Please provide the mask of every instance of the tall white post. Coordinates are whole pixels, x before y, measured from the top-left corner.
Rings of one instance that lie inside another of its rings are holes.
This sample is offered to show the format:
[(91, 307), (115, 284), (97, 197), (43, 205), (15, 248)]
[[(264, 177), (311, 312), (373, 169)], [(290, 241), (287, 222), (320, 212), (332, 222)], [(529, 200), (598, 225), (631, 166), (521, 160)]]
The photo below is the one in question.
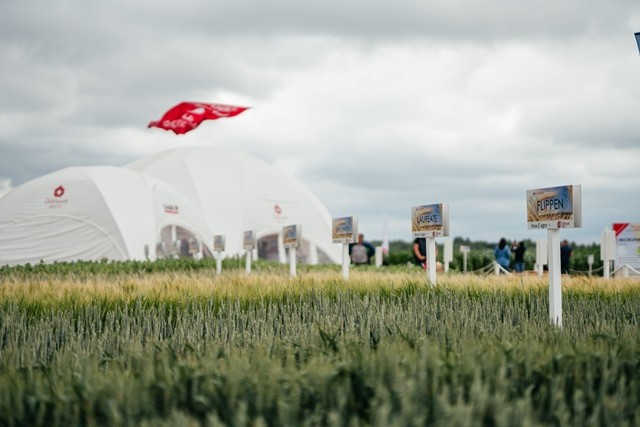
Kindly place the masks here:
[(544, 265), (548, 263), (548, 253), (547, 249), (548, 243), (545, 239), (539, 238), (536, 242), (536, 270), (539, 277), (543, 276), (544, 272)]
[(463, 272), (467, 273), (467, 256), (468, 252), (464, 251), (466, 252), (463, 252)]
[(252, 251), (251, 249), (247, 249), (246, 252), (246, 270), (247, 274), (250, 274), (251, 273), (252, 255)]
[(381, 267), (383, 263), (383, 256), (382, 247), (380, 246), (376, 246), (375, 249), (375, 266), (377, 267)]
[(284, 246), (282, 233), (277, 234), (277, 239), (278, 253), (279, 261), (281, 264), (285, 264), (287, 258), (286, 253), (286, 249)]
[(290, 276), (295, 277), (297, 272), (296, 271), (296, 262), (297, 264), (296, 255), (296, 249), (295, 247), (291, 247), (290, 249), (289, 247), (289, 252), (290, 272)]
[(561, 275), (560, 246), (560, 238), (559, 229), (548, 229), (548, 237), (549, 275), (549, 312), (551, 323), (561, 328), (562, 326), (562, 298)]
[(216, 274), (219, 275), (221, 274), (222, 268), (222, 260), (221, 253), (222, 252), (218, 251), (216, 253)]
[(349, 275), (350, 258), (349, 253), (349, 244), (347, 243), (343, 243), (342, 246), (342, 270), (343, 278), (348, 281)]
[(427, 237), (426, 239), (427, 261), (427, 280), (431, 286), (436, 286), (436, 245), (435, 238), (431, 237)]
[(610, 261), (615, 259), (615, 234), (613, 230), (604, 229), (601, 234), (601, 259), (603, 262), (603, 278), (607, 281), (610, 277), (610, 269), (611, 265)]
[(443, 256), (444, 264), (444, 273), (448, 273), (449, 271), (449, 265), (453, 260), (453, 241), (451, 237), (446, 237), (444, 243), (444, 252)]

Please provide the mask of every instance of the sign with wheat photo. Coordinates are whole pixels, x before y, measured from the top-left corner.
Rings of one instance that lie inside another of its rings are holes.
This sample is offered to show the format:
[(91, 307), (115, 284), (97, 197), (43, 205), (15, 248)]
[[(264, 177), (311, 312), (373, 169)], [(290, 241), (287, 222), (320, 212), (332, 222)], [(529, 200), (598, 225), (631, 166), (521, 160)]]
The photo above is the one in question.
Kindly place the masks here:
[(562, 186), (528, 190), (526, 195), (527, 201), (527, 215), (528, 229), (547, 229), (576, 228), (581, 227), (582, 223), (581, 204), (581, 185), (567, 185)]

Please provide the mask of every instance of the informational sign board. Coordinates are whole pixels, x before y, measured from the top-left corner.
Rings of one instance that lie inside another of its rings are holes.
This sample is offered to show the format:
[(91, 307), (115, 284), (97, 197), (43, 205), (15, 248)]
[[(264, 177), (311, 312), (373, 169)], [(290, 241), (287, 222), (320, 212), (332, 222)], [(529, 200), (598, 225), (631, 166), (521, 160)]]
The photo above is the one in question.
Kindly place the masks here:
[(282, 231), (283, 241), (283, 246), (286, 248), (295, 248), (300, 245), (301, 235), (301, 225), (289, 225), (283, 227)]
[(582, 226), (581, 191), (581, 185), (567, 185), (562, 186), (528, 190), (526, 194), (527, 206), (527, 215), (528, 229), (538, 229), (542, 230), (568, 228), (578, 228)]
[(411, 217), (412, 233), (413, 237), (445, 237), (449, 236), (449, 217), (448, 204), (436, 204), (415, 206), (411, 208)]
[(188, 240), (188, 250), (190, 254), (194, 255), (199, 253), (200, 251), (200, 243), (198, 239), (192, 238)]
[(613, 223), (613, 230), (615, 233), (615, 240), (616, 244), (615, 251), (615, 267), (617, 268), (626, 265), (631, 267), (636, 270), (640, 270), (640, 223)]
[(225, 250), (225, 236), (223, 235), (214, 235), (213, 248), (215, 252), (224, 252)]
[(254, 249), (255, 245), (255, 235), (253, 230), (247, 230), (249, 231), (244, 231), (243, 236), (243, 248), (246, 250), (250, 250)]
[(357, 217), (343, 217), (339, 218), (334, 218), (332, 222), (332, 239), (334, 243), (355, 243), (357, 240), (358, 229), (357, 224)]
[(156, 257), (161, 258), (165, 257), (166, 255), (166, 246), (164, 242), (157, 242), (156, 245)]

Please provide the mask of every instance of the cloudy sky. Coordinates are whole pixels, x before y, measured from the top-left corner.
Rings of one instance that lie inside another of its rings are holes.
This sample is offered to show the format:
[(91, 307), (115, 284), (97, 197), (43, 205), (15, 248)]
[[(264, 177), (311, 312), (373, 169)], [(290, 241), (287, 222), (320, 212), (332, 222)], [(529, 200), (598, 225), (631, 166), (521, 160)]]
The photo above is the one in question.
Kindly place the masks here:
[[(107, 0), (1, 0), (0, 27), (0, 191), (67, 166), (90, 165), (122, 165), (155, 152), (188, 145), (220, 147), (249, 152), (295, 177), (319, 197), (333, 217), (356, 215), (367, 238), (381, 240), (386, 217), (389, 239), (410, 240), (410, 206), (448, 202), (452, 235), (490, 241), (546, 237), (544, 232), (526, 230), (526, 193), (530, 189), (572, 184), (582, 184), (583, 228), (562, 230), (562, 237), (581, 243), (599, 242), (601, 231), (613, 222), (640, 222), (640, 57), (633, 33), (640, 30), (640, 3), (636, 0), (540, 0), (532, 3), (507, 0), (286, 1), (282, 0), (189, 0), (174, 2)], [(253, 108), (235, 118), (206, 122), (193, 132), (180, 137), (145, 125), (181, 100), (247, 105)]]

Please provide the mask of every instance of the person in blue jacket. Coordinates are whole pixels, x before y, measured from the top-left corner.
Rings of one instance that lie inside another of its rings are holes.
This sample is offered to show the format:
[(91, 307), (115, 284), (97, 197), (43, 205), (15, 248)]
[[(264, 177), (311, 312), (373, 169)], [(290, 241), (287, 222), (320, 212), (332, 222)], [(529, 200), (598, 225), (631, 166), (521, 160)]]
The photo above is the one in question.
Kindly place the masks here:
[(494, 252), (495, 259), (498, 264), (506, 270), (508, 270), (510, 266), (511, 255), (511, 251), (509, 247), (505, 238), (501, 238), (497, 246), (495, 247)]

